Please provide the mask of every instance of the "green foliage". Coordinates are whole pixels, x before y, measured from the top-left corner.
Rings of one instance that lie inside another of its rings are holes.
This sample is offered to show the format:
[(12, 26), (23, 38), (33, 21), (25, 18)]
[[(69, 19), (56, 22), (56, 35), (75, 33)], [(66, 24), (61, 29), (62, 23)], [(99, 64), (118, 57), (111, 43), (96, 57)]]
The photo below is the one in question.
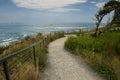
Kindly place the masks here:
[[(103, 34), (98, 38), (95, 38), (89, 35), (77, 37), (71, 37), (67, 40), (65, 45), (68, 49), (73, 50), (77, 49), (76, 48), (76, 47), (80, 49), (83, 49), (94, 50), (94, 52), (99, 53), (106, 52), (107, 53), (110, 51), (106, 49), (108, 49), (110, 45), (113, 45), (114, 48), (118, 50), (119, 48), (120, 41), (120, 37), (118, 36), (120, 36), (120, 32), (115, 32), (109, 33), (111, 32), (107, 32)], [(115, 50), (116, 54), (117, 54), (117, 53)]]
[(117, 50), (118, 55), (120, 55), (120, 42), (116, 47), (116, 52)]
[(78, 36), (80, 36), (84, 34), (81, 30), (77, 31), (74, 33)]
[(77, 38), (73, 37), (71, 37), (66, 41), (65, 46), (66, 48), (71, 50), (75, 50), (76, 49), (78, 45), (77, 44)]
[[(101, 8), (95, 16), (96, 18), (96, 29), (95, 36), (98, 37), (101, 33), (102, 32), (98, 30), (100, 29), (98, 29), (100, 25), (100, 24), (102, 21), (105, 15), (110, 14), (113, 10), (114, 12), (114, 14), (112, 19), (111, 22), (107, 23), (107, 26), (105, 26), (110, 28), (113, 27), (119, 27), (120, 25), (120, 1), (116, 0), (110, 0), (102, 7), (104, 8)], [(107, 29), (108, 29), (107, 27), (104, 31)], [(109, 26), (108, 27), (108, 25), (109, 25)]]
[(54, 34), (50, 34), (49, 37), (50, 37), (50, 41), (52, 41), (59, 38), (64, 37), (64, 35), (65, 33), (61, 31), (62, 32), (55, 32)]
[(26, 40), (28, 40), (32, 37), (28, 36), (27, 36), (23, 39)]
[(76, 37), (72, 37), (68, 38), (68, 39), (65, 43), (65, 48), (70, 51), (74, 54), (80, 55), (84, 58), (85, 62), (89, 65), (95, 70), (102, 76), (108, 80), (118, 80), (120, 79), (119, 75), (120, 77), (120, 59), (119, 61), (120, 55), (120, 31), (114, 31), (112, 32), (108, 32), (102, 33), (100, 37), (98, 38), (92, 37), (91, 35), (87, 34), (86, 34), (83, 36)]
[(42, 37), (42, 33), (38, 33), (36, 36), (37, 39), (41, 39)]
[(106, 80), (117, 80), (117, 78), (115, 74), (116, 73), (114, 73), (112, 68), (104, 64), (105, 65), (97, 64), (95, 66), (94, 64), (94, 69), (104, 78), (106, 78)]
[(46, 48), (45, 48), (39, 53), (38, 57), (39, 61), (38, 59), (39, 62), (40, 70), (44, 70), (46, 65), (47, 56), (46, 55), (47, 51), (46, 53)]

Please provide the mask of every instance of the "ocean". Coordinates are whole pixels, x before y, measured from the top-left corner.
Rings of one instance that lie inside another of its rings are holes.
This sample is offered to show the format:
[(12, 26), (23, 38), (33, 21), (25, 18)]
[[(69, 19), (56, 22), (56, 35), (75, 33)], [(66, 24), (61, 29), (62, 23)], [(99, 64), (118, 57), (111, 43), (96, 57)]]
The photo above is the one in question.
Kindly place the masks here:
[(33, 36), (40, 32), (44, 34), (45, 34), (58, 31), (62, 31), (69, 32), (67, 31), (81, 30), (79, 29), (84, 30), (88, 30), (95, 29), (95, 23), (72, 23), (56, 24), (40, 25), (29, 25), (13, 23), (8, 23), (6, 24), (0, 23), (0, 46), (4, 46), (8, 45), (13, 42), (18, 41), (22, 39), (27, 36)]

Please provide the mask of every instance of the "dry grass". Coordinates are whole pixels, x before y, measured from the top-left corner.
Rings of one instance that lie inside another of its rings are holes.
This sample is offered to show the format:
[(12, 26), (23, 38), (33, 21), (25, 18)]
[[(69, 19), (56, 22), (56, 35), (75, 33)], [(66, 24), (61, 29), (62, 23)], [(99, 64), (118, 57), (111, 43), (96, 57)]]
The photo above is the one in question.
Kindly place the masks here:
[[(43, 44), (44, 43), (35, 46), (36, 57), (37, 59), (36, 58), (37, 63), (37, 67), (36, 69), (34, 65), (34, 61), (33, 57), (30, 56), (33, 56), (33, 51), (32, 47), (30, 50), (25, 51), (21, 54), (16, 56), (13, 58), (9, 60), (6, 61), (8, 61), (8, 65), (10, 72), (9, 70), (10, 74), (11, 80), (39, 80), (40, 74), (39, 74), (42, 70), (43, 72), (45, 68), (45, 64), (47, 57), (46, 59), (47, 47), (48, 43), (56, 39), (64, 36), (64, 34), (65, 33), (61, 32), (56, 33), (58, 32), (55, 33), (51, 35), (45, 35), (48, 36), (48, 37), (45, 43)], [(6, 49), (4, 50), (2, 54), (0, 54), (0, 57), (3, 57), (10, 54), (22, 49), (31, 45), (34, 43), (35, 43), (41, 40), (42, 38), (43, 40), (43, 35), (42, 37), (41, 33), (37, 33), (39, 34), (33, 38), (29, 37), (27, 37), (23, 40), (19, 42), (16, 42), (12, 44)], [(0, 80), (5, 80), (4, 74), (3, 72), (2, 65), (0, 62)]]
[[(38, 66), (36, 69), (34, 66), (35, 65), (25, 64), (25, 65), (24, 69), (22, 66), (19, 70), (19, 71), (16, 72), (16, 71), (11, 74), (13, 75), (10, 75), (11, 80), (40, 80), (39, 75), (40, 75)], [(0, 80), (5, 80), (4, 77), (5, 76), (0, 75)]]
[(35, 69), (34, 65), (32, 65), (26, 64), (24, 68), (21, 67), (21, 69), (19, 69), (19, 73), (16, 73), (19, 74), (17, 77), (15, 72), (14, 74), (11, 75), (12, 79), (13, 80), (39, 80), (39, 71), (38, 67), (36, 68)]

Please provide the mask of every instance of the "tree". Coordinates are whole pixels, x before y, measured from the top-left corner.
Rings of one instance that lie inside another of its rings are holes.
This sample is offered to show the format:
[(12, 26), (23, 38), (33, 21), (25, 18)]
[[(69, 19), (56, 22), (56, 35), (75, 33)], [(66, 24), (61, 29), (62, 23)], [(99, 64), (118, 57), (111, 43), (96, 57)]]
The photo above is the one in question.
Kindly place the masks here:
[[(97, 36), (101, 35), (99, 33), (99, 28), (100, 24), (104, 17), (106, 15), (112, 12), (113, 10), (114, 12), (113, 20), (111, 21), (111, 25), (116, 24), (120, 25), (120, 1), (116, 0), (111, 0), (105, 4), (102, 9), (100, 9), (98, 13), (95, 15), (96, 19), (96, 30), (95, 34), (96, 38)], [(99, 34), (100, 35), (98, 35), (98, 34)]]
[(97, 38), (99, 31), (98, 33), (99, 29), (98, 31), (99, 27), (99, 26), (102, 20), (105, 15), (104, 13), (103, 15), (98, 16), (100, 15), (95, 15), (97, 21), (96, 22), (96, 30), (95, 35)]
[(120, 1), (118, 0), (110, 0), (109, 2), (105, 4), (104, 8), (107, 8), (109, 11), (109, 13), (113, 11), (114, 11), (113, 21), (112, 19), (111, 23), (111, 26), (114, 24), (120, 25)]

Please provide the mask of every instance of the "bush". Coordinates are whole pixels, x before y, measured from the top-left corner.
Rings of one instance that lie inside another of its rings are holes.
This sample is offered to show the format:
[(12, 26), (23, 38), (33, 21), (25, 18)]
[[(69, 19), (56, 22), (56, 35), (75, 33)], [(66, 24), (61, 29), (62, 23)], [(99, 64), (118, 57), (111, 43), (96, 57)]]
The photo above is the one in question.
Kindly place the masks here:
[(95, 69), (102, 77), (106, 78), (106, 80), (117, 80), (117, 78), (115, 74), (116, 73), (114, 73), (112, 68), (106, 65), (97, 64), (93, 66), (96, 66)]
[[(71, 37), (69, 38), (68, 39), (65, 44), (65, 46), (67, 49), (74, 50), (77, 48), (77, 43), (78, 45), (77, 41), (78, 43), (77, 38), (73, 37)], [(72, 43), (72, 44), (71, 45), (71, 43)]]
[(26, 40), (28, 40), (32, 37), (28, 36), (27, 36), (23, 39)]
[(41, 39), (42, 37), (42, 33), (38, 33), (36, 36), (37, 39)]
[[(105, 80), (120, 80), (119, 74), (120, 72), (120, 59), (119, 61), (120, 55), (120, 31), (114, 31), (112, 32), (106, 32), (102, 34), (101, 35), (99, 38), (92, 37), (91, 35), (87, 34), (85, 34), (81, 36), (76, 37), (72, 37), (68, 38), (68, 39), (65, 43), (65, 48), (70, 51), (74, 54), (80, 55), (84, 58), (85, 62), (105, 78), (107, 79)], [(117, 71), (116, 69), (117, 67)]]

